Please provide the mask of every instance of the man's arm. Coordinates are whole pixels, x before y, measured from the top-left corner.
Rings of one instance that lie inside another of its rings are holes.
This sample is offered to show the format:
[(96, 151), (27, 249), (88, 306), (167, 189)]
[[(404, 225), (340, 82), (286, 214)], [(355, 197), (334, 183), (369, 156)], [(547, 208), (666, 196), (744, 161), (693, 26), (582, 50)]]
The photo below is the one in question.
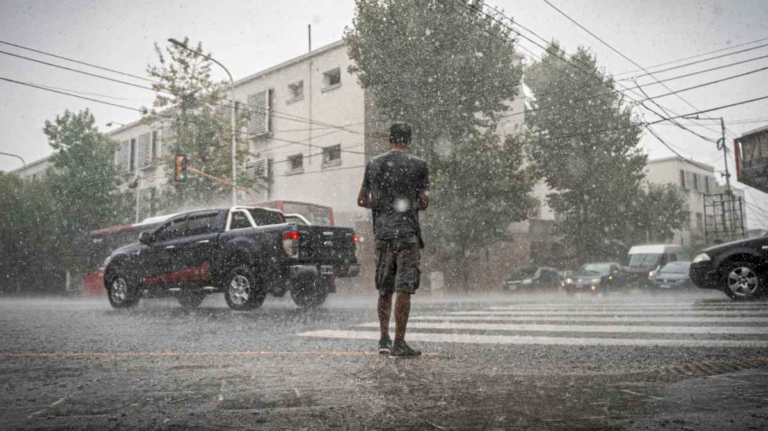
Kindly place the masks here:
[(419, 210), (424, 211), (428, 208), (429, 204), (430, 184), (428, 164), (427, 166), (426, 163), (424, 165), (419, 194)]
[(370, 197), (370, 193), (365, 187), (361, 187), (357, 200), (358, 206), (366, 208), (370, 208), (371, 206)]
[(367, 164), (365, 168), (363, 181), (358, 196), (357, 200), (358, 206), (365, 208), (371, 208), (371, 200), (370, 191), (371, 187), (370, 168), (370, 164)]

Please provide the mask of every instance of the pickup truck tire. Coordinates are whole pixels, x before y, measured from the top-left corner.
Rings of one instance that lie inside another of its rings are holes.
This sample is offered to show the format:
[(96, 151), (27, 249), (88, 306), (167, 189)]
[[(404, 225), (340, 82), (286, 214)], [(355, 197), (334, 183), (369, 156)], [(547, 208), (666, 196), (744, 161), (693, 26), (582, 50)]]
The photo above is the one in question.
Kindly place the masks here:
[(734, 261), (723, 264), (722, 278), (723, 290), (726, 295), (733, 300), (738, 301), (748, 301), (756, 299), (765, 293), (768, 282), (767, 277), (761, 274), (757, 266), (754, 262), (744, 261)]
[(123, 274), (118, 269), (109, 272), (105, 278), (105, 285), (107, 289), (107, 294), (110, 305), (115, 309), (128, 308), (136, 305), (139, 299), (138, 289), (136, 287), (127, 276)]
[(245, 311), (260, 307), (263, 303), (266, 297), (267, 291), (258, 285), (251, 269), (246, 266), (238, 266), (231, 270), (225, 280), (224, 288), (226, 302), (231, 309), (237, 311)]
[(178, 296), (177, 294), (177, 299), (182, 308), (190, 310), (198, 308), (201, 305), (205, 298), (205, 293), (200, 291), (187, 290), (183, 290)]
[(316, 308), (323, 304), (327, 298), (329, 289), (329, 284), (334, 281), (317, 278), (316, 279), (301, 281), (296, 283), (290, 290), (292, 300), (298, 306), (305, 309)]

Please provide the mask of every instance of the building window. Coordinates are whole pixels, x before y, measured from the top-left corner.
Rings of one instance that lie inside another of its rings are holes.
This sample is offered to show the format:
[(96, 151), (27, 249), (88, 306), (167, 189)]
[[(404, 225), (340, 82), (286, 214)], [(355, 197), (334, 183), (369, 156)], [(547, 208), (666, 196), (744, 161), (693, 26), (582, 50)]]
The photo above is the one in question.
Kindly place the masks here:
[(700, 191), (700, 186), (699, 175), (695, 173), (692, 174), (693, 178), (693, 189), (697, 191)]
[(303, 89), (304, 91), (303, 80), (302, 81), (298, 81), (288, 85), (288, 88), (290, 92), (290, 97), (287, 103), (291, 103), (303, 99), (304, 94)]
[(323, 77), (324, 81), (324, 87), (323, 91), (325, 91), (337, 88), (341, 85), (341, 73), (340, 68), (336, 68), (329, 71), (325, 72)]
[(294, 174), (303, 172), (303, 154), (296, 154), (298, 155), (289, 156), (287, 160), (288, 160), (288, 174)]
[(151, 151), (152, 155), (152, 159), (154, 160), (157, 158), (158, 154), (159, 153), (158, 148), (160, 144), (159, 142), (158, 131), (152, 131), (152, 147)]
[(323, 148), (323, 166), (333, 166), (341, 164), (341, 149), (340, 145), (336, 145), (332, 146)]
[(697, 213), (695, 214), (696, 220), (696, 227), (697, 229), (701, 229), (703, 226), (703, 214), (701, 213)]
[(680, 170), (680, 186), (685, 189), (687, 188), (686, 185), (686, 177), (685, 172), (684, 170)]
[(267, 89), (249, 95), (247, 99), (247, 105), (249, 112), (248, 133), (253, 138), (260, 137), (271, 133), (271, 90)]

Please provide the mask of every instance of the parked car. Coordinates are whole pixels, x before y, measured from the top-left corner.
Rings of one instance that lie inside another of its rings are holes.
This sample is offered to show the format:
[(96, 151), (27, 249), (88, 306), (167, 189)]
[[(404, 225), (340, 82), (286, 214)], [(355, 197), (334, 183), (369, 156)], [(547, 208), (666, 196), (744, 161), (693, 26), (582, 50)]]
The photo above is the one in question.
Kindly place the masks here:
[(582, 266), (581, 269), (565, 279), (563, 288), (567, 294), (572, 294), (577, 292), (598, 293), (606, 294), (611, 290), (623, 286), (626, 281), (626, 277), (619, 263), (615, 262), (598, 262), (596, 263), (588, 263)]
[(733, 300), (752, 300), (768, 293), (768, 235), (765, 236), (726, 243), (707, 248), (694, 257), (689, 272), (690, 277), (694, 284), (700, 288), (721, 290)]
[(676, 291), (693, 289), (694, 285), (689, 276), (689, 270), (691, 265), (691, 261), (678, 261), (669, 263), (664, 266), (651, 277), (651, 285), (655, 291), (667, 291), (674, 290)]
[(626, 266), (623, 268), (627, 276), (627, 283), (635, 287), (650, 287), (650, 280), (660, 268), (670, 262), (682, 260), (682, 246), (673, 244), (661, 245), (640, 245), (631, 247), (628, 253), (627, 262)]
[(227, 209), (215, 209), (181, 213), (167, 220), (154, 230), (142, 232), (137, 242), (113, 251), (105, 263), (104, 279), (110, 304), (115, 308), (125, 308), (136, 304), (144, 291), (157, 295), (174, 294), (184, 308), (195, 308), (201, 304), (207, 293), (223, 292), (227, 303), (233, 310), (248, 310), (261, 306), (267, 294), (281, 296), (289, 291), (294, 302), (301, 307), (316, 307), (323, 303), (329, 293), (335, 292), (335, 278), (356, 276), (360, 271), (355, 255), (357, 239), (352, 229), (327, 226), (300, 225), (286, 222), (282, 211), (253, 207), (234, 207)]
[(558, 288), (562, 280), (560, 274), (556, 269), (549, 267), (524, 267), (511, 276), (504, 282), (503, 289), (509, 291), (516, 291), (525, 290), (529, 291), (540, 290), (553, 290)]

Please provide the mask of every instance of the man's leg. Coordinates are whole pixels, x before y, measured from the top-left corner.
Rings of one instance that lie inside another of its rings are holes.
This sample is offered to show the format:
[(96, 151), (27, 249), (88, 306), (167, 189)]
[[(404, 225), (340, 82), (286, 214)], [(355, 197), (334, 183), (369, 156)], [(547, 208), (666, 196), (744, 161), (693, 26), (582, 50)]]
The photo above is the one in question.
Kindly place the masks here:
[(404, 340), (410, 310), (411, 294), (409, 293), (396, 293), (395, 316), (395, 344), (401, 344)]
[(389, 339), (389, 330), (390, 318), (392, 306), (392, 293), (384, 295), (380, 295), (378, 301), (378, 314), (380, 325), (381, 339)]

